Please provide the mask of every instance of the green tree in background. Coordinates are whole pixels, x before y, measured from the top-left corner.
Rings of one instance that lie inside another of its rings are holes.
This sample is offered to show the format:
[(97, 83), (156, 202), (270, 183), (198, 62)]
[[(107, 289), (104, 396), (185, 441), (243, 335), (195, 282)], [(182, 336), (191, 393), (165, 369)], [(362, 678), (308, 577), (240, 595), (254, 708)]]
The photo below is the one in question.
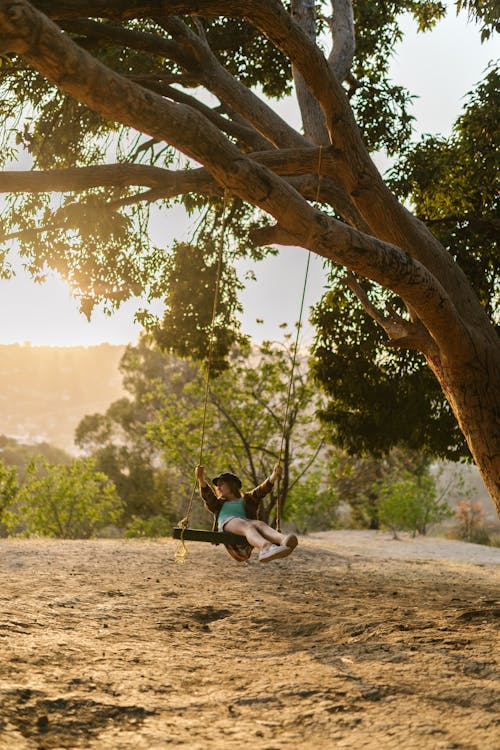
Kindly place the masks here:
[(156, 529), (155, 535), (162, 535), (166, 532), (165, 520), (169, 529), (182, 514), (183, 490), (178, 487), (177, 471), (165, 466), (159, 449), (149, 437), (148, 425), (158, 412), (165, 391), (175, 395), (181, 392), (186, 382), (193, 377), (194, 367), (189, 363), (169, 355), (163, 354), (157, 348), (148, 344), (145, 338), (141, 338), (138, 345), (127, 347), (120, 363), (124, 389), (129, 395), (112, 403), (103, 415), (98, 413), (85, 416), (76, 428), (75, 443), (95, 460), (97, 469), (108, 475), (115, 485), (124, 505), (123, 521), (142, 536), (146, 524), (150, 534)]
[(46, 442), (31, 444), (25, 444), (3, 435), (0, 435), (0, 454), (3, 462), (7, 465), (16, 468), (18, 478), (21, 482), (23, 481), (28, 467), (31, 462), (38, 457), (43, 457), (49, 464), (70, 464), (73, 458), (65, 451)]
[(0, 460), (0, 536), (4, 536), (7, 530), (3, 520), (3, 514), (5, 509), (11, 505), (15, 498), (19, 489), (18, 486), (17, 471), (12, 467), (7, 466)]
[[(2, 226), (4, 240), (19, 240), (26, 266), (40, 279), (48, 266), (64, 275), (78, 295), (87, 314), (98, 301), (111, 309), (132, 295), (164, 299), (168, 310), (156, 333), (165, 346), (201, 353), (208, 312), (175, 295), (176, 282), (196, 300), (212, 293), (218, 223), (227, 224), (222, 297), (216, 350), (218, 366), (240, 340), (233, 268), (236, 257), (263, 257), (271, 244), (303, 247), (325, 258), (347, 281), (352, 298), (385, 332), (391, 347), (419, 353), (403, 358), (402, 377), (426, 364), (444, 395), (418, 402), (435, 406), (447, 422), (451, 410), (500, 512), (500, 455), (497, 450), (499, 405), (500, 345), (489, 312), (495, 301), (485, 303), (474, 274), (469, 279), (461, 266), (458, 242), (449, 250), (425, 223), (401, 203), (404, 194), (381, 176), (369, 154), (379, 148), (392, 157), (405, 151), (411, 136), (410, 95), (388, 79), (388, 62), (395, 43), (401, 39), (400, 15), (409, 11), (420, 30), (429, 30), (447, 11), (439, 0), (402, 0), (394, 3), (293, 1), (251, 0), (222, 5), (212, 0), (126, 3), (0, 0), (2, 161), (6, 165), (20, 147), (28, 153), (34, 169), (2, 172), (0, 190), (12, 196)], [(150, 205), (169, 205), (178, 200), (200, 220), (192, 246), (204, 252), (190, 276), (190, 248), (178, 242), (172, 250), (173, 259), (147, 240)], [(460, 2), (455, 3), (481, 22), (484, 37), (498, 27), (493, 2)], [(293, 93), (303, 122), (295, 129), (276, 112), (271, 101)], [(327, 328), (322, 330), (317, 356), (324, 356), (322, 373), (329, 388), (329, 349), (336, 349)], [(385, 370), (387, 343), (372, 349), (369, 360)], [(169, 342), (169, 325), (180, 333)], [(386, 386), (386, 375), (369, 374)], [(415, 379), (407, 391), (421, 390)], [(408, 423), (419, 413), (410, 408)], [(355, 399), (345, 399), (356, 412)]]
[[(284, 342), (264, 342), (260, 347), (232, 350), (229, 370), (210, 380), (204, 441), (203, 462), (212, 471), (228, 470), (237, 474), (248, 489), (261, 483), (280, 458), (284, 472), (280, 487), (281, 511), (286, 508), (288, 495), (321, 459), (324, 441), (315, 413), (319, 403), (319, 391), (309, 376), (307, 363), (298, 356), (292, 376), (294, 346), (286, 336)], [(161, 406), (154, 421), (149, 424), (149, 434), (162, 453), (166, 464), (190, 468), (184, 479), (187, 495), (192, 481), (193, 469), (201, 448), (205, 385), (202, 373), (198, 372), (197, 376), (187, 384), (181, 394), (165, 392)], [(273, 492), (262, 506), (261, 517), (267, 520), (275, 516), (278, 493)]]
[[(137, 347), (128, 347), (121, 364), (125, 387), (131, 396), (113, 403), (104, 415), (89, 415), (82, 420), (76, 431), (76, 443), (94, 457), (100, 470), (105, 471), (115, 483), (125, 505), (125, 519), (131, 522), (131, 529), (138, 529), (143, 521), (160, 516), (175, 521), (183, 516), (194, 486), (194, 467), (199, 459), (204, 415), (205, 375), (199, 365), (161, 353), (143, 338)], [(302, 356), (298, 358), (292, 380), (293, 348), (286, 337), (284, 342), (269, 342), (253, 349), (234, 349), (230, 357), (230, 370), (210, 379), (205, 428), (203, 458), (208, 470), (217, 473), (224, 469), (236, 472), (248, 489), (263, 481), (281, 455), (284, 471), (281, 488), (284, 507), (289, 493), (323, 457), (324, 441), (314, 413), (320, 400), (317, 388), (308, 375), (307, 365)], [(266, 518), (274, 514), (277, 497), (274, 493), (263, 508)], [(194, 520), (198, 523), (208, 520), (207, 514), (197, 502)], [(290, 394), (288, 414), (286, 410), (289, 386)]]
[(32, 462), (28, 467), (24, 483), (3, 513), (3, 520), (10, 534), (25, 536), (37, 535), (58, 538), (91, 538), (107, 526), (119, 523), (122, 511), (122, 505), (114, 486), (106, 475), (96, 471), (94, 461), (87, 459), (76, 460), (70, 465), (52, 465), (42, 458)]
[(377, 498), (378, 513), (381, 525), (391, 529), (393, 536), (397, 539), (397, 532), (403, 530), (412, 532), (413, 537), (418, 533), (424, 533), (429, 524), (451, 517), (452, 511), (446, 503), (437, 499), (434, 480), (428, 475), (418, 477), (407, 473), (396, 477), (391, 477), (380, 482), (377, 488), (378, 500)]
[[(350, 513), (347, 523), (356, 527), (379, 529), (381, 525), (380, 512), (380, 487), (394, 483), (406, 476), (418, 484), (431, 481), (431, 461), (422, 451), (413, 451), (403, 448), (394, 448), (382, 457), (371, 455), (351, 456), (343, 450), (332, 451), (329, 467), (330, 480), (336, 492), (344, 504), (349, 507)], [(425, 527), (418, 530), (425, 534)]]
[(285, 510), (284, 518), (295, 526), (299, 533), (304, 533), (333, 529), (337, 528), (340, 523), (339, 507), (342, 502), (332, 483), (328, 484), (325, 478), (325, 466), (320, 464), (320, 468), (314, 466), (304, 479), (292, 488)]

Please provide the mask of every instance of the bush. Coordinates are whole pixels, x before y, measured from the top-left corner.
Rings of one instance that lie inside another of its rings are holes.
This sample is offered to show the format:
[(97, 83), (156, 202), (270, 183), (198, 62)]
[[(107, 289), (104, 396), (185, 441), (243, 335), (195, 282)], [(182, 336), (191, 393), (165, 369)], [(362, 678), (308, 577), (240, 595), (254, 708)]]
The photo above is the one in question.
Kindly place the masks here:
[(10, 534), (24, 536), (38, 535), (59, 538), (89, 538), (95, 536), (99, 530), (111, 524), (116, 524), (122, 514), (123, 506), (118, 496), (114, 485), (105, 474), (95, 471), (95, 463), (89, 459), (79, 459), (68, 465), (51, 465), (42, 457), (30, 463), (27, 470), (25, 481), (3, 514), (3, 520)]
[(18, 491), (17, 473), (15, 468), (7, 466), (2, 462), (0, 460), (0, 537), (5, 536), (7, 532), (7, 528), (3, 522), (3, 515), (4, 511), (14, 500)]
[(147, 518), (141, 518), (137, 516), (133, 516), (125, 529), (125, 538), (150, 538), (171, 536), (172, 530), (172, 522), (167, 518), (158, 515)]
[(319, 471), (308, 474), (306, 479), (294, 486), (288, 496), (285, 509), (284, 520), (293, 523), (299, 533), (303, 533), (338, 528), (339, 522), (338, 514), (339, 506), (339, 497), (333, 488), (322, 488), (322, 475)]
[[(459, 522), (451, 529), (449, 537), (477, 544), (492, 545), (492, 540), (489, 529), (486, 524), (486, 514), (481, 503), (477, 501), (476, 502), (461, 500), (453, 517)], [(494, 541), (493, 546), (497, 546)]]
[(414, 537), (417, 533), (425, 533), (427, 525), (451, 516), (452, 512), (447, 504), (436, 499), (436, 492), (434, 480), (429, 475), (419, 476), (407, 473), (400, 479), (388, 479), (379, 483), (377, 504), (380, 522), (384, 526), (392, 530), (395, 539), (397, 536), (397, 532), (403, 530), (412, 532)]

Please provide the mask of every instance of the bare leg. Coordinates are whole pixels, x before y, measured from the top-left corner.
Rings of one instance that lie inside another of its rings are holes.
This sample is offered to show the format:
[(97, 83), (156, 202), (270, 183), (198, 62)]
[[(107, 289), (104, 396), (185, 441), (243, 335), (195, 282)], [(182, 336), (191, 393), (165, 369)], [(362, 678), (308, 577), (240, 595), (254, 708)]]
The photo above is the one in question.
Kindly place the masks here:
[(256, 527), (258, 531), (264, 538), (270, 542), (275, 544), (282, 545), (284, 540), (285, 536), (276, 530), (271, 527), (263, 521), (256, 520), (250, 522)]
[[(245, 519), (233, 518), (224, 525), (224, 530), (233, 533), (239, 534), (245, 536), (250, 545), (261, 550), (269, 546), (270, 542), (281, 544), (282, 535), (272, 529), (262, 522)], [(261, 527), (261, 523), (266, 531), (272, 532), (272, 539), (267, 535)]]

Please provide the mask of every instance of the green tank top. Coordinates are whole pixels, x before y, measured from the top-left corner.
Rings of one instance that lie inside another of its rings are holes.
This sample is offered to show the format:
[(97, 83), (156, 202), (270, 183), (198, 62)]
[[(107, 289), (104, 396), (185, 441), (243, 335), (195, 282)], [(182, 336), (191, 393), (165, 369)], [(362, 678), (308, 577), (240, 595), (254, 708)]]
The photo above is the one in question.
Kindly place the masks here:
[(240, 498), (236, 500), (229, 500), (225, 501), (219, 513), (218, 520), (219, 524), (229, 517), (236, 517), (246, 519), (247, 517), (245, 511), (244, 502), (244, 498)]

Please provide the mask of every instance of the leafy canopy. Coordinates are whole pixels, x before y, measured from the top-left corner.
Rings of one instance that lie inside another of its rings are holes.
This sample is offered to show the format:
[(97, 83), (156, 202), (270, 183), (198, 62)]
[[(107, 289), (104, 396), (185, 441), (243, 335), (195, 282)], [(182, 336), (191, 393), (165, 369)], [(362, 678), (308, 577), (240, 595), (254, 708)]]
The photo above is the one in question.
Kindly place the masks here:
[[(313, 318), (317, 331), (314, 372), (330, 398), (322, 414), (336, 442), (351, 453), (369, 452), (378, 455), (388, 452), (392, 446), (401, 445), (413, 450), (421, 449), (428, 454), (456, 460), (470, 455), (447, 401), (421, 355), (409, 350), (396, 349), (390, 346), (383, 331), (355, 302), (354, 296), (340, 282), (341, 272), (333, 267), (330, 276), (332, 288), (315, 308)], [(399, 197), (412, 203), (418, 217), (429, 226), (466, 273), (483, 305), (499, 326), (498, 305), (500, 300), (499, 249), (499, 192), (491, 187), (498, 182), (498, 153), (500, 149), (500, 131), (497, 108), (500, 91), (498, 67), (492, 65), (485, 78), (469, 96), (464, 112), (457, 120), (450, 138), (424, 136), (418, 143), (409, 145), (390, 171), (390, 184)], [(368, 282), (362, 284), (371, 299), (380, 307), (388, 305), (402, 313), (404, 308), (395, 296)]]

